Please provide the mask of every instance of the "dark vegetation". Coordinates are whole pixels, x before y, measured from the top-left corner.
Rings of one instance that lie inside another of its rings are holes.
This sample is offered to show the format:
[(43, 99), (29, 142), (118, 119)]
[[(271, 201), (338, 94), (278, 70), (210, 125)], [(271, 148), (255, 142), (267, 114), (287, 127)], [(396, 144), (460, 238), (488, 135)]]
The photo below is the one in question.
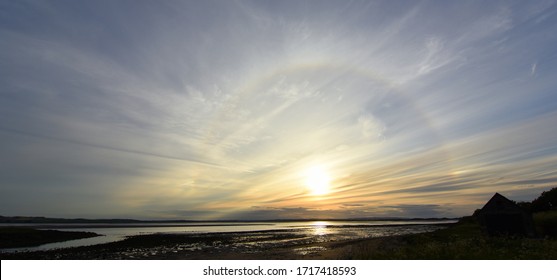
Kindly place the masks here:
[(365, 241), (351, 247), (343, 258), (348, 259), (488, 259), (557, 259), (557, 195), (557, 187), (543, 193), (531, 202), (523, 202), (518, 204), (532, 212), (537, 235), (536, 239), (519, 236), (489, 236), (481, 226), (477, 219), (476, 215), (462, 218), (458, 223), (448, 228), (428, 233)]
[(21, 227), (0, 227), (0, 249), (10, 248), (27, 247), (37, 246), (48, 243), (93, 237), (100, 235), (90, 232), (81, 232), (50, 230), (43, 230)]
[(546, 237), (557, 237), (557, 187), (550, 190), (542, 192), (542, 194), (531, 202), (519, 202), (518, 205), (532, 213), (534, 219), (536, 231), (539, 236)]
[(503, 236), (491, 237), (483, 232), (478, 222), (472, 217), (466, 217), (452, 227), (429, 233), (366, 241), (352, 247), (349, 254), (345, 255), (344, 259), (404, 259), (437, 260), (466, 259), (557, 259), (557, 240), (555, 236), (543, 238), (527, 238), (515, 236)]
[(534, 213), (534, 221), (537, 232), (539, 236), (557, 238), (557, 210), (546, 211), (542, 212)]
[(548, 191), (544, 191), (539, 197), (535, 199), (531, 202), (519, 202), (518, 204), (522, 207), (534, 213), (555, 210), (557, 210), (557, 187)]

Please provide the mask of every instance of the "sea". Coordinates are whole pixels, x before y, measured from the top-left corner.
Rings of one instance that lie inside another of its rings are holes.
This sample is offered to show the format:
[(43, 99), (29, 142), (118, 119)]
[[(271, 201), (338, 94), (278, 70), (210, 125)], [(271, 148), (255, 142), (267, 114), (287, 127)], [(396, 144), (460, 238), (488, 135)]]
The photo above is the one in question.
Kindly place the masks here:
[(50, 229), (68, 231), (77, 231), (94, 232), (101, 236), (60, 242), (50, 243), (32, 247), (1, 249), (0, 252), (36, 251), (85, 246), (114, 242), (122, 240), (129, 236), (161, 233), (168, 234), (186, 234), (235, 233), (249, 235), (263, 232), (284, 231), (292, 232), (313, 240), (325, 241), (338, 241), (419, 233), (428, 232), (442, 228), (458, 221), (451, 219), (447, 220), (395, 220), (373, 221), (307, 221), (285, 222), (170, 222), (158, 223), (154, 222), (144, 223), (110, 223), (32, 224), (28, 223), (20, 224), (12, 223), (0, 224), (0, 226), (17, 226), (32, 227), (38, 229)]

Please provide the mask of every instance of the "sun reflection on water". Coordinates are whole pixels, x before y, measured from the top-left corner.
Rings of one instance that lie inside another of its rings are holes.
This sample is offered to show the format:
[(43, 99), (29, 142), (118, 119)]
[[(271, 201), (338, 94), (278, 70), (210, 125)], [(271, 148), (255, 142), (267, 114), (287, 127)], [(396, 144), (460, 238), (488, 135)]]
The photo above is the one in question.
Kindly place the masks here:
[(330, 223), (325, 221), (316, 221), (311, 223), (312, 230), (313, 230), (312, 234), (317, 236), (321, 236), (325, 235), (329, 233), (329, 229), (326, 227), (331, 224)]

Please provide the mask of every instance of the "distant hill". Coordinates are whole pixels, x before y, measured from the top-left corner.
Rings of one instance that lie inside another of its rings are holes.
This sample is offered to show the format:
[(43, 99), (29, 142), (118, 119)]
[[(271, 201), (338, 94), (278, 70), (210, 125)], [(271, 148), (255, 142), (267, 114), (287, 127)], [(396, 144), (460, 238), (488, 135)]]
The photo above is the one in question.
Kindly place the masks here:
[[(0, 216), (0, 223), (16, 223), (20, 224), (23, 223), (35, 224), (48, 223), (66, 224), (87, 223), (168, 223), (201, 222), (297, 222), (323, 220), (321, 219), (281, 219), (259, 220), (147, 220), (125, 219), (91, 219), (77, 218), (73, 219), (61, 218), (36, 217), (18, 216), (6, 217), (8, 216)], [(327, 221), (435, 221), (454, 220), (454, 218), (411, 218), (389, 217), (375, 218), (370, 218), (338, 219), (327, 219)]]
[(36, 217), (16, 216), (12, 217), (0, 216), (0, 223), (133, 223), (142, 222), (142, 221), (130, 219), (85, 219), (81, 218), (73, 219), (58, 218)]

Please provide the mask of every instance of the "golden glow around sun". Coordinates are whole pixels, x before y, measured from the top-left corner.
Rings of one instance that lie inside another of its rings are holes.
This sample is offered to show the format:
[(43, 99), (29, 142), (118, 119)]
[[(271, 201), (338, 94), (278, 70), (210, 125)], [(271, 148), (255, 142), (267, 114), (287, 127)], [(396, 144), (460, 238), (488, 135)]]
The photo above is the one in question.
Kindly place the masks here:
[(328, 193), (330, 188), (330, 183), (331, 179), (327, 171), (323, 168), (319, 166), (314, 166), (306, 170), (305, 177), (305, 184), (309, 189), (313, 195), (323, 195)]

